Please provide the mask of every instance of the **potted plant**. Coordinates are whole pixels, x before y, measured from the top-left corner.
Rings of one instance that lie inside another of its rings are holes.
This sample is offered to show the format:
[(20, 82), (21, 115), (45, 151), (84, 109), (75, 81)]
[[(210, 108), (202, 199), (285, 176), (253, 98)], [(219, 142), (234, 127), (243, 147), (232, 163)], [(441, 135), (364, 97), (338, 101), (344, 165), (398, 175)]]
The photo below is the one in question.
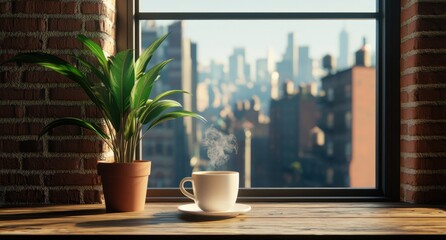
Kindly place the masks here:
[[(103, 128), (95, 123), (72, 117), (65, 117), (52, 121), (42, 129), (39, 138), (53, 128), (63, 125), (75, 125), (92, 131), (106, 143), (113, 153), (114, 163), (98, 163), (98, 174), (101, 176), (107, 211), (111, 212), (120, 211), (138, 211), (144, 208), (151, 162), (149, 161), (136, 160), (136, 152), (138, 144), (144, 134), (149, 130), (157, 125), (166, 121), (183, 117), (193, 117), (206, 121), (202, 116), (196, 113), (184, 110), (179, 102), (165, 98), (170, 95), (188, 93), (182, 90), (171, 90), (164, 92), (153, 98), (150, 98), (152, 88), (159, 76), (160, 71), (172, 60), (166, 60), (146, 70), (148, 64), (156, 50), (169, 34), (166, 34), (153, 42), (141, 55), (135, 62), (132, 50), (125, 50), (107, 58), (100, 46), (90, 39), (83, 35), (78, 35), (77, 38), (97, 60), (97, 64), (88, 62), (80, 57), (72, 55), (80, 66), (76, 66), (56, 56), (42, 52), (22, 53), (15, 56), (6, 62), (30, 63), (37, 64), (61, 74), (76, 82), (84, 91), (101, 112), (103, 116)], [(92, 74), (98, 79), (90, 79)], [(148, 127), (143, 129), (143, 125)]]

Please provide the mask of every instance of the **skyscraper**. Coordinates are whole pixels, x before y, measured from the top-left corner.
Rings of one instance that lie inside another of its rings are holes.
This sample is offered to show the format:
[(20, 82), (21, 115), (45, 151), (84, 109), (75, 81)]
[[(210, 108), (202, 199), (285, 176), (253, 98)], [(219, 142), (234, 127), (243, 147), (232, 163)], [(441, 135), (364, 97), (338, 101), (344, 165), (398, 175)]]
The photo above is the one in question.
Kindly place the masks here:
[(233, 53), (229, 58), (229, 78), (230, 82), (241, 84), (242, 84), (246, 83), (249, 79), (249, 65), (246, 64), (245, 49), (243, 48), (234, 48)]
[(339, 38), (339, 56), (337, 66), (339, 71), (347, 68), (349, 67), (349, 51), (348, 53), (349, 47), (349, 37), (347, 32), (345, 28), (343, 28), (340, 33)]
[(310, 83), (314, 81), (315, 80), (313, 76), (312, 69), (313, 71), (312, 59), (310, 58), (309, 51), (309, 47), (307, 46), (301, 46), (300, 48), (299, 46), (298, 63), (298, 69), (299, 69), (297, 78), (299, 84), (304, 83)]
[(295, 32), (289, 32), (287, 38), (287, 46), (284, 54), (283, 55), (282, 61), (278, 62), (276, 67), (278, 74), (279, 72), (279, 77), (280, 85), (284, 85), (286, 81), (291, 81), (297, 85), (298, 68), (298, 57), (299, 57), (298, 53), (299, 49), (297, 43), (297, 38)]

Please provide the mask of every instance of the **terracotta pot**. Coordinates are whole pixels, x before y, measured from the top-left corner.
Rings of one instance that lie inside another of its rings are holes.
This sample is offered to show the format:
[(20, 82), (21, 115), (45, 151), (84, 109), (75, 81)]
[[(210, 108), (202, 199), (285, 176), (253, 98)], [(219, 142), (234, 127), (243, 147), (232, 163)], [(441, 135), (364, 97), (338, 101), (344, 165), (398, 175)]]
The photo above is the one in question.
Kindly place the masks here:
[(98, 173), (101, 177), (107, 212), (125, 212), (140, 211), (144, 210), (148, 183), (148, 179), (150, 174), (151, 165), (151, 161), (136, 161), (132, 163), (98, 163), (97, 170), (98, 168)]

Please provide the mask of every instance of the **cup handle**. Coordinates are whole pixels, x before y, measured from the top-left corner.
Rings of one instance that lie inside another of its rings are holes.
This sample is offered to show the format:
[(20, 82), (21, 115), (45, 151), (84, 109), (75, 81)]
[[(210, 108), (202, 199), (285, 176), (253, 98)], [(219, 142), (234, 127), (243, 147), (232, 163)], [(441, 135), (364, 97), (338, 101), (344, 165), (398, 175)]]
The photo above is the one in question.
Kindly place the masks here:
[(184, 183), (188, 182), (188, 181), (193, 183), (193, 181), (192, 177), (186, 177), (182, 179), (179, 186), (181, 192), (187, 197), (195, 201), (194, 195), (185, 190), (184, 185)]

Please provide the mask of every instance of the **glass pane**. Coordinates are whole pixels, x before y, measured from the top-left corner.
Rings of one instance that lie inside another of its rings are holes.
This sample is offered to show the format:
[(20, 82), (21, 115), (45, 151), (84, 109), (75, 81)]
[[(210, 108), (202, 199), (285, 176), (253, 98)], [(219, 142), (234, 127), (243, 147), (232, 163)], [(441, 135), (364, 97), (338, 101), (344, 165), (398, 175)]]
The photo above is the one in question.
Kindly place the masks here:
[[(152, 41), (166, 32), (170, 32), (168, 39), (163, 43), (149, 66), (169, 58), (174, 59), (162, 73), (160, 79), (156, 84), (153, 95), (162, 91), (181, 88), (194, 93), (177, 97), (186, 109), (197, 111), (209, 120), (207, 124), (189, 118), (167, 122), (162, 126), (153, 129), (143, 138), (143, 159), (153, 160), (151, 178), (148, 184), (152, 187), (178, 187), (179, 180), (197, 170), (233, 170), (241, 172), (241, 187), (354, 187), (375, 188), (375, 150), (376, 22), (372, 20), (274, 20), (189, 20), (185, 21), (141, 21), (142, 51)], [(218, 138), (215, 151), (209, 155), (210, 147), (206, 145), (209, 135)], [(220, 153), (226, 154), (226, 161), (213, 157)], [(231, 145), (235, 140), (237, 152)], [(218, 132), (208, 132), (215, 128)]]
[(189, 1), (181, 0), (166, 0), (162, 1), (144, 0), (140, 0), (139, 3), (140, 12), (376, 12), (376, 0), (298, 0), (262, 0), (260, 5), (258, 0), (215, 0), (211, 1), (207, 0), (193, 0)]

